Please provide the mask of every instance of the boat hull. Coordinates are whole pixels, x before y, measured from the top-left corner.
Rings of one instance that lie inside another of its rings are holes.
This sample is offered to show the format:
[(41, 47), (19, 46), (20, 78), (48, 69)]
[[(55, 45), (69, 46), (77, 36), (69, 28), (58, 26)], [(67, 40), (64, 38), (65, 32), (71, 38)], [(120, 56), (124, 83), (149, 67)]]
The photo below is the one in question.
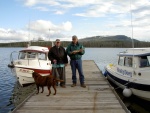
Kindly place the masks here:
[(15, 67), (15, 73), (21, 86), (26, 86), (30, 84), (33, 84), (34, 82), (34, 78), (33, 80), (32, 73), (35, 72), (36, 72), (42, 75), (43, 76), (50, 75), (51, 74), (51, 70), (49, 69), (42, 69), (38, 68), (40, 69), (36, 68), (37, 69), (33, 68), (21, 67)]
[(129, 78), (124, 79), (125, 77), (123, 79), (121, 75), (120, 78), (113, 73), (113, 75), (110, 70), (111, 69), (107, 69), (106, 67), (107, 79), (109, 80), (118, 86), (118, 88), (125, 89), (123, 88), (129, 87), (131, 90), (133, 95), (134, 95), (145, 100), (150, 101), (150, 84), (138, 83), (138, 79), (135, 83), (134, 80), (131, 82), (129, 82)]

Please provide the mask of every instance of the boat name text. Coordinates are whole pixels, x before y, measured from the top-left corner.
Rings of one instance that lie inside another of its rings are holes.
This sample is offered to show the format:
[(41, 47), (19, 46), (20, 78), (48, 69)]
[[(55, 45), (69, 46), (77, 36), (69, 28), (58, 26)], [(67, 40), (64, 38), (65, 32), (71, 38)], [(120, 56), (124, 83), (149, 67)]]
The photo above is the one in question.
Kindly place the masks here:
[(125, 70), (117, 68), (117, 72), (122, 73), (120, 74), (126, 75), (131, 77), (132, 76), (132, 72), (127, 72), (129, 71)]
[(32, 70), (22, 69), (18, 70), (24, 73), (32, 73), (34, 71)]

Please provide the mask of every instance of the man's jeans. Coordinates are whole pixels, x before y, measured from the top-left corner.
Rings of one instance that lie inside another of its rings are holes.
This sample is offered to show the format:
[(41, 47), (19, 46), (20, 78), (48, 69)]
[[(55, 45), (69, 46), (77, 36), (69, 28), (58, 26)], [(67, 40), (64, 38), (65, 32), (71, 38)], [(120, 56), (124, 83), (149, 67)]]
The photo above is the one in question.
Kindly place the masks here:
[(82, 66), (82, 60), (80, 59), (78, 60), (71, 60), (70, 63), (72, 71), (72, 81), (75, 85), (77, 83), (76, 70), (77, 69), (79, 74), (80, 82), (80, 84), (84, 84), (84, 78)]

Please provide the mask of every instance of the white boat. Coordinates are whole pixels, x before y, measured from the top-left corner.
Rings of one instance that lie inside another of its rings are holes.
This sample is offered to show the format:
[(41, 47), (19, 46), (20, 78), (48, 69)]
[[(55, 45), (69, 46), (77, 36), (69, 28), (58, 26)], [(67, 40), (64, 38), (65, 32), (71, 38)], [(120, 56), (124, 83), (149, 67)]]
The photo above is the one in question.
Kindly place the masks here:
[(32, 73), (33, 71), (37, 72), (43, 76), (48, 75), (52, 72), (51, 71), (52, 67), (51, 62), (48, 58), (48, 54), (49, 50), (47, 47), (34, 46), (30, 46), (26, 48), (20, 51), (19, 50), (18, 59), (12, 62), (11, 66), (14, 67), (15, 73), (19, 81), (22, 86), (26, 86), (26, 85), (34, 83), (34, 79), (32, 77)]
[(109, 80), (116, 84), (118, 87), (123, 89), (123, 94), (127, 97), (131, 96), (132, 94), (141, 98), (145, 100), (150, 101), (150, 48), (131, 48), (133, 49), (128, 49), (124, 52), (122, 52), (118, 54), (119, 58), (118, 57), (118, 62), (116, 65), (112, 64), (107, 65), (105, 69), (105, 75), (107, 78)]

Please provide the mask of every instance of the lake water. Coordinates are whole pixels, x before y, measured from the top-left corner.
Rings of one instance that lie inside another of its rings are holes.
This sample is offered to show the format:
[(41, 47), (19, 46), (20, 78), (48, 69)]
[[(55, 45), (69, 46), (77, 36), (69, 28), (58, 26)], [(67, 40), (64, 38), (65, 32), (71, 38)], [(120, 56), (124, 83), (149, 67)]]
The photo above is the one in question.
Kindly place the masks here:
[[(13, 73), (11, 69), (6, 66), (10, 63), (10, 53), (14, 51), (18, 51), (22, 49), (23, 48), (0, 48), (0, 85), (0, 113), (7, 113), (13, 109), (14, 107), (11, 97), (12, 97), (14, 88), (17, 81), (17, 80)], [(104, 72), (104, 68), (107, 64), (112, 63), (116, 64), (117, 60), (117, 55), (118, 53), (123, 51), (127, 49), (123, 48), (85, 48), (86, 52), (82, 59), (85, 60), (94, 60), (100, 69), (101, 70)], [(143, 106), (142, 105), (147, 104), (147, 103), (142, 101), (137, 99), (136, 97), (133, 97), (129, 99), (125, 99), (123, 98), (123, 100), (126, 104), (128, 108), (133, 112), (131, 113), (150, 113), (150, 106)], [(121, 98), (123, 97), (121, 93), (122, 92), (118, 90), (117, 92), (118, 92)], [(16, 54), (14, 57), (15, 58), (17, 58)], [(142, 102), (142, 104), (141, 106), (141, 102)]]
[(21, 50), (18, 48), (0, 48), (0, 113), (6, 113), (15, 107), (14, 106), (12, 103), (12, 100), (10, 98), (12, 95), (15, 83), (16, 83), (16, 77), (12, 74), (11, 69), (10, 70), (7, 66), (10, 61), (10, 53), (13, 51)]

